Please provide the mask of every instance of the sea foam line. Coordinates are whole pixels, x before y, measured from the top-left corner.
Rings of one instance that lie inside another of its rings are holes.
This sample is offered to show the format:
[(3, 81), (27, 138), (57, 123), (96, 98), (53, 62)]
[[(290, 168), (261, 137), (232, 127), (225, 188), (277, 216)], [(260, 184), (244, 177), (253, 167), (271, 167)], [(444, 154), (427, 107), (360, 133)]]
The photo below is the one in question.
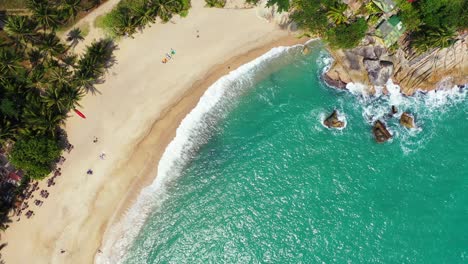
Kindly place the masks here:
[(208, 140), (203, 131), (209, 130), (213, 125), (210, 119), (210, 113), (217, 109), (223, 101), (234, 98), (247, 88), (252, 87), (259, 77), (267, 74), (272, 63), (284, 61), (289, 53), (293, 57), (299, 53), (297, 48), (304, 45), (296, 45), (289, 47), (279, 47), (271, 49), (270, 51), (224, 76), (210, 86), (201, 98), (195, 108), (185, 117), (176, 131), (176, 136), (169, 144), (165, 150), (158, 165), (157, 176), (152, 184), (142, 189), (136, 201), (120, 220), (109, 229), (104, 236), (104, 244), (99, 253), (95, 258), (95, 263), (102, 264), (111, 264), (122, 263), (125, 259), (126, 254), (146, 221), (147, 217), (167, 196), (165, 189), (168, 182), (180, 175), (183, 168), (190, 159), (194, 151), (202, 144)]

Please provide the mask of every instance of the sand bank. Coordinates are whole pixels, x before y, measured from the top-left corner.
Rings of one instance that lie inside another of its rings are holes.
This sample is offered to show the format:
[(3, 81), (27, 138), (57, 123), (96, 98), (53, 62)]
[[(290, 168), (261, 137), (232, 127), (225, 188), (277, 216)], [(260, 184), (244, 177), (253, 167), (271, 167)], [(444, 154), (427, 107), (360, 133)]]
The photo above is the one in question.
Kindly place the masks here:
[[(63, 173), (53, 188), (46, 188), (51, 194), (40, 209), (33, 206), (35, 217), (14, 222), (4, 235), (9, 245), (1, 252), (7, 263), (92, 263), (106, 229), (113, 218), (118, 218), (137, 196), (140, 189), (150, 183), (155, 176), (156, 165), (169, 141), (174, 137), (175, 130), (182, 119), (195, 105), (206, 88), (221, 76), (276, 46), (291, 45), (301, 42), (291, 34), (257, 17), (254, 9), (235, 10), (209, 9), (203, 8), (204, 0), (194, 0), (188, 18), (176, 18), (164, 25), (156, 24), (131, 39), (121, 39), (116, 55), (117, 63), (110, 71), (105, 83), (97, 87), (101, 93), (95, 96), (87, 96), (82, 102), (82, 112), (88, 116), (86, 120), (73, 116), (67, 122), (66, 128), (70, 141), (76, 148), (64, 157), (68, 158), (62, 168)], [(172, 47), (178, 52), (168, 64), (162, 64), (161, 60)], [(99, 155), (106, 152), (106, 160), (100, 160)], [(85, 174), (88, 169), (94, 170), (93, 176)], [(98, 137), (98, 143), (93, 143), (93, 137)]]

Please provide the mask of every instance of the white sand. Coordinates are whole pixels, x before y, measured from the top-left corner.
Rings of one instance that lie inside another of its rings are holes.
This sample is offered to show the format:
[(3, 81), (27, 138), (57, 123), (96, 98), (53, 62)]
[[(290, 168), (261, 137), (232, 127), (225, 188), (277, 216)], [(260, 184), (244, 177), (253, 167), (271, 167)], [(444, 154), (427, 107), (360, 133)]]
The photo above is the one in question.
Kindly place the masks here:
[[(171, 23), (154, 25), (135, 37), (121, 40), (116, 55), (118, 63), (110, 71), (104, 84), (97, 86), (102, 94), (86, 97), (82, 102), (81, 110), (88, 118), (82, 119), (74, 115), (67, 122), (66, 128), (70, 141), (76, 148), (64, 157), (68, 158), (62, 168), (63, 175), (56, 180), (57, 184), (47, 189), (51, 194), (42, 207), (30, 206), (36, 214), (30, 219), (21, 216), (21, 222), (14, 222), (1, 239), (8, 241), (8, 246), (1, 252), (7, 263), (92, 263), (95, 254), (100, 246), (103, 234), (113, 217), (119, 217), (121, 210), (129, 206), (141, 187), (149, 183), (156, 176), (152, 173), (163, 150), (174, 134), (175, 128), (209, 85), (227, 71), (227, 65), (232, 69), (275, 46), (300, 42), (288, 33), (257, 17), (254, 9), (235, 10), (211, 9), (203, 8), (204, 0), (192, 0), (192, 8), (187, 18), (175, 18)], [(172, 47), (178, 52), (175, 58), (165, 65), (160, 61)], [(99, 154), (106, 152), (106, 160), (99, 160)], [(85, 174), (88, 169), (94, 170), (93, 176)], [(116, 4), (114, 0), (110, 0), (106, 5)], [(95, 136), (99, 139), (98, 143), (92, 143)], [(33, 200), (40, 197), (37, 191)], [(93, 12), (89, 17), (97, 17)]]

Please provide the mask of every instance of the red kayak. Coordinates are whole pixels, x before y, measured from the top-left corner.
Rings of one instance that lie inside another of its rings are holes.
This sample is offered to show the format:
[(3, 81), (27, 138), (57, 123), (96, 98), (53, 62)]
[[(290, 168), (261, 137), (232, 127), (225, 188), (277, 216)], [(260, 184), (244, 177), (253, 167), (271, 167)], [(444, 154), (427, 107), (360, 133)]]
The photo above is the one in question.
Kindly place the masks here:
[(86, 119), (86, 116), (78, 110), (76, 109), (74, 109), (75, 113), (84, 119)]

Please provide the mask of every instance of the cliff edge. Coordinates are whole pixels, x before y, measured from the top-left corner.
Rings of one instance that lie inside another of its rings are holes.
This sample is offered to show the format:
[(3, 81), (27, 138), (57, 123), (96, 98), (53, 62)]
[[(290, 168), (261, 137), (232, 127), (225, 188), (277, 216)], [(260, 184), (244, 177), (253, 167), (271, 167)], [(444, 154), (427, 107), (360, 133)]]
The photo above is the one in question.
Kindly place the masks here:
[(442, 49), (433, 49), (421, 54), (416, 54), (404, 48), (404, 43), (400, 43), (400, 48), (394, 52), (390, 52), (383, 46), (375, 43), (369, 38), (366, 44), (350, 50), (334, 50), (330, 51), (334, 61), (330, 69), (324, 76), (324, 80), (330, 85), (339, 88), (345, 88), (347, 83), (361, 83), (369, 86), (371, 94), (377, 86), (384, 87), (389, 79), (400, 86), (403, 93), (410, 96), (418, 90), (426, 91), (445, 88), (451, 88), (456, 85), (464, 85), (468, 83), (468, 34), (459, 37), (455, 44), (448, 48)]

